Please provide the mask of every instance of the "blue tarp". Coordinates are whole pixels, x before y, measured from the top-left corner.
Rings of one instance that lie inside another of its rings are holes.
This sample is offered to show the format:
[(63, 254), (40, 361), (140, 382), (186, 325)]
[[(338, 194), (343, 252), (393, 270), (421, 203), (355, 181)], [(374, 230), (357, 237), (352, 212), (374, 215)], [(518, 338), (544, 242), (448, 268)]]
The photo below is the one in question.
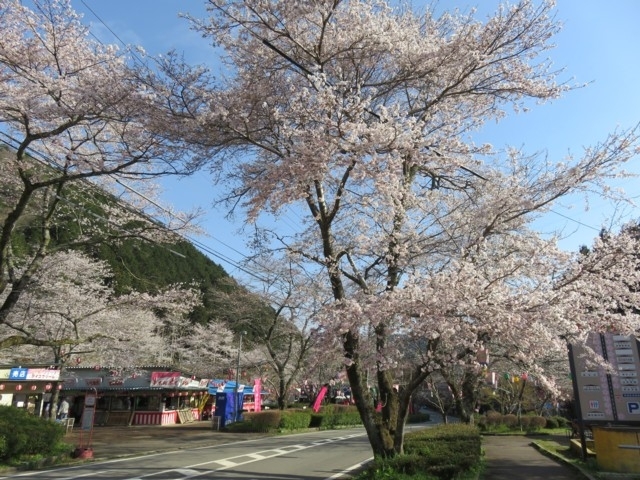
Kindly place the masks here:
[(243, 396), (239, 391), (237, 399), (237, 409), (238, 413), (236, 416), (236, 402), (234, 402), (234, 391), (230, 392), (219, 392), (215, 393), (216, 397), (215, 414), (216, 417), (220, 417), (220, 428), (224, 428), (227, 424), (242, 420)]
[[(214, 395), (220, 391), (220, 385), (224, 385), (223, 392), (232, 393), (236, 391), (236, 382), (232, 381), (218, 380), (211, 380), (209, 383), (209, 394)], [(253, 386), (245, 385), (241, 383), (240, 388), (244, 388), (241, 393), (244, 395), (253, 395)], [(267, 395), (270, 393), (264, 390), (263, 390), (261, 395)]]
[[(236, 381), (212, 380), (209, 383), (208, 390), (209, 394), (214, 395), (220, 392), (220, 386), (223, 386), (223, 392), (228, 393), (235, 393)], [(241, 394), (246, 395), (253, 395), (253, 386), (241, 384), (239, 386), (242, 390)]]

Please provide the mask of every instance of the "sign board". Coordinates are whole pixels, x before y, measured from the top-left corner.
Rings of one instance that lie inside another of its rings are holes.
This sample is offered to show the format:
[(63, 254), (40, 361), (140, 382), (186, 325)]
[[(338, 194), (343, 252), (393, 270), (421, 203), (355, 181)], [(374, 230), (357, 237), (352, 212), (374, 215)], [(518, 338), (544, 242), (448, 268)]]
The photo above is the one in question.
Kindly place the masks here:
[(90, 430), (93, 428), (94, 420), (96, 405), (96, 401), (97, 395), (93, 394), (86, 394), (84, 404), (83, 410), (81, 418), (81, 426), (82, 430)]
[(180, 373), (178, 372), (152, 372), (151, 374), (150, 387), (176, 387), (179, 385)]
[(26, 368), (11, 368), (10, 371), (9, 380), (26, 380), (27, 378), (28, 369)]
[(640, 343), (635, 337), (606, 333), (606, 334), (590, 334), (587, 341), (588, 346), (610, 363), (614, 371), (608, 372), (602, 366), (590, 367), (585, 357), (585, 349), (577, 346), (571, 348), (572, 371), (576, 400), (579, 404), (581, 419), (587, 424), (609, 423), (618, 424), (631, 424), (640, 423)]
[(38, 380), (55, 381), (59, 380), (60, 376), (60, 370), (56, 369), (34, 368), (29, 368), (27, 372), (27, 380)]

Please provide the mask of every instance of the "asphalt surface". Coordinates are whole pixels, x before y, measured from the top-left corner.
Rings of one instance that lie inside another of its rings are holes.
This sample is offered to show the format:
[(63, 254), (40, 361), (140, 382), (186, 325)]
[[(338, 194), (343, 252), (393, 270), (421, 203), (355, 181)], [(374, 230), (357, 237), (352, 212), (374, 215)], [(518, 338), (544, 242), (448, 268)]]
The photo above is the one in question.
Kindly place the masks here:
[[(65, 441), (72, 445), (77, 455), (82, 459), (104, 460), (129, 456), (217, 445), (265, 437), (270, 435), (251, 433), (231, 433), (214, 430), (210, 421), (199, 421), (182, 425), (114, 427), (96, 427), (92, 430), (83, 430), (77, 427), (65, 435)], [(573, 468), (543, 454), (534, 447), (531, 438), (516, 436), (483, 436), (483, 445), (487, 467), (481, 478), (485, 480), (574, 480), (590, 478)], [(562, 437), (552, 438), (568, 445), (569, 439)]]
[(141, 454), (178, 450), (217, 445), (259, 438), (268, 437), (268, 434), (246, 433), (232, 433), (214, 430), (210, 421), (198, 421), (187, 424), (116, 427), (96, 427), (92, 430), (83, 430), (75, 428), (65, 436), (65, 441), (73, 445), (79, 453), (89, 451), (89, 456), (96, 460), (102, 460)]
[[(578, 470), (574, 467), (563, 463), (558, 459), (554, 459), (544, 454), (533, 446), (533, 438), (521, 436), (484, 436), (482, 444), (486, 460), (486, 469), (482, 476), (483, 480), (577, 480), (592, 479), (589, 475)], [(563, 445), (569, 446), (569, 439), (564, 437), (540, 437), (538, 438), (553, 440)]]

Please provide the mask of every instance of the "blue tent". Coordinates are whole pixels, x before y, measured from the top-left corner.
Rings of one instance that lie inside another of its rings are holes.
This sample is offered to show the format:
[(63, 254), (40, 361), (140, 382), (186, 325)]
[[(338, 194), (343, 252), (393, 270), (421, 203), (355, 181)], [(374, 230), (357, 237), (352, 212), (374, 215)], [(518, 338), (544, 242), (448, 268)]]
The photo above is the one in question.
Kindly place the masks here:
[[(227, 424), (242, 420), (243, 396), (239, 391), (237, 398), (237, 402), (234, 402), (234, 392), (216, 392), (215, 416), (220, 418), (220, 428), (224, 428)], [(237, 409), (237, 416), (236, 413), (236, 407)]]
[[(235, 381), (215, 380), (210, 380), (208, 387), (208, 394), (214, 395), (219, 392), (234, 393), (235, 391), (236, 383)], [(239, 387), (243, 395), (253, 395), (253, 386), (246, 385), (241, 383)]]
[(214, 380), (210, 380), (208, 390), (210, 394), (216, 396), (215, 411), (215, 416), (220, 418), (220, 428), (224, 428), (226, 424), (241, 420), (245, 395), (253, 395), (253, 387), (240, 384), (237, 399), (237, 416), (236, 413), (236, 402), (234, 402), (234, 395), (236, 391), (236, 381)]

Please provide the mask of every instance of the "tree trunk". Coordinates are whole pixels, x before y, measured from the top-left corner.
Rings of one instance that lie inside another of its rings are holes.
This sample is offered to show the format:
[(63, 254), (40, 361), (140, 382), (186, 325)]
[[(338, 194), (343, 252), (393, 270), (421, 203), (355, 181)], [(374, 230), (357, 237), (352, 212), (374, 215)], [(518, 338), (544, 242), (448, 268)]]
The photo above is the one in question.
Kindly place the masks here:
[(59, 387), (60, 383), (55, 381), (52, 385), (52, 391), (50, 409), (50, 419), (55, 421), (57, 417), (58, 405), (60, 396), (60, 392)]
[[(366, 384), (366, 374), (360, 366), (356, 359), (346, 370), (350, 384), (353, 398), (362, 420), (375, 457), (390, 458), (403, 451), (403, 436), (404, 420), (408, 406), (408, 396), (404, 409), (405, 415), (400, 417), (400, 405), (398, 392), (394, 390), (390, 373), (386, 371), (377, 371), (378, 388), (382, 409), (380, 413), (376, 412), (369, 390)], [(351, 332), (346, 337), (351, 337)]]
[(459, 390), (454, 381), (446, 380), (453, 395), (454, 405), (455, 411), (461, 422), (466, 423), (470, 423), (474, 411), (478, 389), (477, 388), (478, 375), (474, 372), (468, 370), (464, 372), (461, 387)]
[[(412, 375), (410, 382), (400, 391), (394, 388), (392, 374), (389, 370), (377, 371), (377, 377), (378, 387), (382, 409), (380, 413), (376, 412), (369, 390), (366, 384), (366, 371), (360, 367), (357, 356), (346, 370), (351, 387), (354, 400), (362, 420), (375, 457), (389, 458), (403, 453), (404, 429), (412, 393), (428, 374), (422, 372)], [(358, 342), (351, 332), (345, 335), (345, 344), (348, 353), (350, 342)]]
[[(360, 362), (359, 351), (359, 337), (357, 331), (349, 331), (343, 335), (343, 345), (347, 364), (346, 371), (352, 392), (352, 396), (361, 418), (375, 457), (392, 457), (403, 452), (404, 425), (412, 392), (417, 388), (417, 383), (411, 383), (411, 388), (401, 396), (393, 387), (393, 380), (389, 371), (378, 369), (377, 375), (378, 390), (382, 404), (382, 413), (376, 412), (367, 383), (366, 367)], [(326, 206), (320, 198), (316, 206), (308, 196), (308, 203), (314, 218), (321, 219), (318, 223), (323, 241), (323, 251), (334, 299), (340, 301), (346, 298), (339, 267), (333, 247), (331, 232), (331, 217), (326, 210)], [(386, 339), (385, 325), (381, 324), (376, 327), (377, 342), (376, 349), (383, 350)], [(423, 381), (426, 376), (419, 375)]]
[(277, 404), (279, 410), (284, 410), (286, 407), (286, 401), (287, 391), (284, 379), (281, 374), (279, 377), (279, 386), (277, 398)]

